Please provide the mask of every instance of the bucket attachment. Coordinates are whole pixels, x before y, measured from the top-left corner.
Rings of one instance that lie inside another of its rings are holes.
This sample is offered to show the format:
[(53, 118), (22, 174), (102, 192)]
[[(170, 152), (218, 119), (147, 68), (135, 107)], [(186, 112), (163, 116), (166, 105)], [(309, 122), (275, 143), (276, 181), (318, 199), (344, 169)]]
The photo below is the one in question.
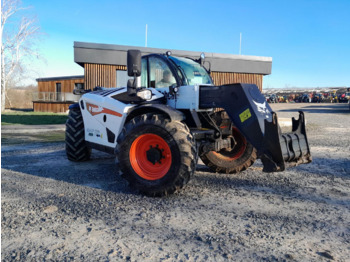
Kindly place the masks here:
[(256, 148), (264, 166), (262, 171), (269, 172), (284, 171), (286, 167), (294, 166), (305, 163), (310, 163), (312, 159), (307, 139), (305, 125), (305, 118), (303, 112), (299, 112), (299, 119), (292, 118), (292, 133), (281, 134), (280, 128), (278, 124), (277, 114), (273, 111), (256, 85), (250, 84), (232, 84), (220, 86), (200, 86), (200, 108), (216, 108), (214, 107), (224, 108), (232, 121), (235, 125), (252, 145)]
[[(273, 120), (272, 123), (265, 120), (265, 130), (264, 143), (265, 149), (272, 155), (272, 159), (268, 154), (261, 155), (261, 159), (264, 166), (263, 171), (268, 172), (283, 171), (287, 167), (297, 166), (299, 164), (308, 163), (312, 161), (312, 159), (306, 135), (304, 112), (299, 111), (299, 119), (292, 118), (292, 132), (290, 133), (281, 134), (276, 113), (272, 111), (272, 116)], [(279, 144), (275, 142), (271, 143), (270, 141), (274, 141), (278, 137)]]

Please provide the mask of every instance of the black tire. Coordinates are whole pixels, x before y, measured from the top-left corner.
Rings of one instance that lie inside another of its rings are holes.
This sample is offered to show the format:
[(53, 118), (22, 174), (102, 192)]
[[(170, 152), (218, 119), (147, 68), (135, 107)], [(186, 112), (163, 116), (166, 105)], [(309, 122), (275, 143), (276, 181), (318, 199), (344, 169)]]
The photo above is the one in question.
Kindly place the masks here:
[(65, 146), (67, 158), (72, 161), (78, 162), (79, 161), (85, 161), (90, 159), (91, 153), (91, 149), (86, 145), (85, 138), (84, 124), (81, 112), (79, 108), (70, 109), (67, 121), (66, 122), (65, 140), (66, 146)]
[[(255, 148), (248, 142), (238, 129), (233, 126), (231, 135), (233, 137), (237, 144), (230, 150), (223, 149), (218, 152), (211, 151), (209, 152), (203, 152), (200, 148), (199, 155), (204, 164), (208, 167), (215, 172), (230, 174), (238, 173), (245, 170), (255, 163), (257, 156), (257, 152)], [(231, 120), (227, 119), (221, 119), (222, 111), (220, 111), (215, 113), (216, 115), (215, 119), (218, 126), (224, 125), (226, 126), (231, 124)]]
[[(148, 196), (158, 196), (169, 195), (180, 189), (189, 182), (195, 171), (197, 160), (197, 151), (194, 138), (186, 125), (178, 121), (171, 121), (162, 115), (148, 113), (135, 117), (126, 124), (118, 138), (118, 142), (116, 150), (117, 154), (117, 163), (122, 174), (122, 177), (126, 179), (131, 187)], [(157, 141), (157, 143), (153, 143), (153, 138)]]

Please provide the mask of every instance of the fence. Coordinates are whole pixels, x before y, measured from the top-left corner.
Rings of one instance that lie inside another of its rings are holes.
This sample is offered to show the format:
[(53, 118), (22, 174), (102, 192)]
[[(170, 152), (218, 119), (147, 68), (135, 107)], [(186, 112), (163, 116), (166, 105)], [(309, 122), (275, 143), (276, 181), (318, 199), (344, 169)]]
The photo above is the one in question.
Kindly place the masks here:
[(32, 101), (52, 102), (77, 102), (80, 98), (80, 96), (79, 95), (75, 95), (71, 93), (57, 92), (34, 92), (32, 96)]

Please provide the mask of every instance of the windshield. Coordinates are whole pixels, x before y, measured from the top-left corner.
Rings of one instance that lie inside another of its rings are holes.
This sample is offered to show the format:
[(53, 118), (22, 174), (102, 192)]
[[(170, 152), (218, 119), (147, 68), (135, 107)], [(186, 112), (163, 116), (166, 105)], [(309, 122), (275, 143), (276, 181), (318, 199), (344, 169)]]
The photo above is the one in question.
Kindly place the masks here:
[(201, 84), (213, 84), (211, 78), (207, 72), (201, 65), (190, 59), (185, 58), (173, 57), (169, 57), (176, 65), (182, 68), (188, 83), (188, 85)]

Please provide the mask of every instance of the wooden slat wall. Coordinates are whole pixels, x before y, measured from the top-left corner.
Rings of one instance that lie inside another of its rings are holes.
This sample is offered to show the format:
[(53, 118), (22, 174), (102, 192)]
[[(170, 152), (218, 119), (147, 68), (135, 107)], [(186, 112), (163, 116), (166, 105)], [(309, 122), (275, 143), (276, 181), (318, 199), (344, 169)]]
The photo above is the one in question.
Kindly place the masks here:
[(35, 112), (52, 112), (57, 113), (61, 112), (63, 113), (67, 111), (71, 103), (59, 103), (41, 102), (33, 102), (33, 108)]
[(116, 85), (116, 70), (121, 70), (126, 71), (126, 66), (113, 65), (91, 64), (84, 64), (85, 76), (85, 89), (91, 89), (91, 90), (97, 86), (106, 87), (115, 87)]
[[(85, 89), (92, 89), (97, 86), (108, 87), (116, 87), (116, 70), (127, 70), (126, 66), (114, 65), (87, 64), (85, 65)], [(240, 73), (213, 72), (210, 72), (212, 77), (215, 85), (221, 85), (233, 83), (249, 83), (256, 84), (262, 91), (263, 75), (258, 74)]]
[[(121, 70), (126, 71), (126, 66), (110, 65), (89, 64), (85, 64), (85, 79), (72, 79), (68, 80), (46, 81), (42, 81), (38, 82), (38, 92), (56, 92), (56, 83), (61, 83), (61, 92), (72, 92), (74, 88), (75, 83), (85, 83), (85, 89), (92, 89), (97, 86), (108, 87), (116, 87), (116, 70)], [(210, 72), (213, 79), (215, 85), (221, 85), (233, 83), (251, 83), (255, 84), (262, 90), (263, 79), (263, 75), (256, 74), (240, 73)]]
[(255, 84), (259, 87), (260, 91), (262, 91), (263, 77), (263, 75), (257, 74), (239, 73), (235, 73), (215, 72), (211, 72), (211, 76), (213, 80), (215, 85), (221, 85), (235, 83), (248, 83)]
[(38, 84), (38, 91), (41, 92), (56, 92), (56, 83), (61, 83), (61, 91), (62, 93), (65, 92), (71, 93), (73, 91), (75, 82), (76, 83), (84, 83), (84, 79), (82, 78), (78, 79), (61, 80), (47, 81), (39, 81)]

